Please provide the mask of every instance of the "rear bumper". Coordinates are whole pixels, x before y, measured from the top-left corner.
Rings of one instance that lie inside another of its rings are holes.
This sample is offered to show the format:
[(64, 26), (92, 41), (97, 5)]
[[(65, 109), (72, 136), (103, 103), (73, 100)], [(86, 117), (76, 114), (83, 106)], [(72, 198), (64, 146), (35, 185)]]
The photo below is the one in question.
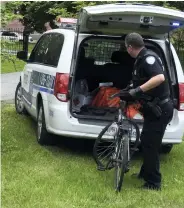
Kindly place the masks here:
[[(53, 104), (48, 106), (49, 111), (44, 113), (47, 113), (48, 118), (46, 122), (47, 130), (51, 133), (63, 136), (70, 137), (83, 138), (92, 139), (96, 139), (101, 130), (110, 122), (103, 122), (84, 120), (80, 120), (73, 117), (71, 115), (69, 111), (68, 103), (61, 103), (58, 105), (53, 105)], [(179, 112), (179, 114), (177, 110), (174, 117), (176, 117), (168, 126), (164, 135), (163, 142), (165, 144), (178, 144), (182, 142), (182, 139), (184, 131), (184, 112)]]

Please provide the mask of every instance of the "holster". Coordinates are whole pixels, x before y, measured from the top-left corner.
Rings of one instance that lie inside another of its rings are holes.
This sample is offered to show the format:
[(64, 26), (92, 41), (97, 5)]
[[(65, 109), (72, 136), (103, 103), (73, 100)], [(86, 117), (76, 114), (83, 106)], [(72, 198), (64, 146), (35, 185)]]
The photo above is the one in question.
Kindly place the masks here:
[(159, 105), (160, 100), (159, 98), (155, 98), (151, 101), (145, 101), (145, 100), (142, 102), (150, 112), (153, 112), (151, 113), (157, 117), (157, 118), (161, 118), (160, 117), (162, 114), (162, 110)]
[(162, 111), (159, 105), (156, 104), (156, 105), (151, 102), (149, 102), (147, 103), (148, 107), (153, 114), (158, 118), (162, 115)]

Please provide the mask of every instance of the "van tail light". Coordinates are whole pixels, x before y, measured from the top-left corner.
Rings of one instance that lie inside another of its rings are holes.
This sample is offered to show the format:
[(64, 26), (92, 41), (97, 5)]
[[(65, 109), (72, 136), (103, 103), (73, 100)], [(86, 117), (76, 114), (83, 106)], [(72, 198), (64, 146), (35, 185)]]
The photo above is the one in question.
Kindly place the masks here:
[(180, 83), (179, 86), (179, 109), (180, 111), (184, 111), (184, 83)]
[(63, 73), (56, 73), (55, 83), (54, 88), (54, 94), (58, 100), (62, 101), (63, 102), (67, 102), (68, 100), (68, 90), (69, 78), (69, 74)]

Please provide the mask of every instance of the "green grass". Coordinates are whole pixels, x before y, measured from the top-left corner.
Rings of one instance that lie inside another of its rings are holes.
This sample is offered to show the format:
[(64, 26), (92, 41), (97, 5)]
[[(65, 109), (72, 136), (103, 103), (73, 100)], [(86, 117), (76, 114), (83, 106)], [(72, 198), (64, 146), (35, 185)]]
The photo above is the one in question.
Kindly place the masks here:
[(35, 45), (35, 43), (29, 43), (28, 47), (28, 51), (30, 54)]
[[(11, 58), (8, 60), (7, 59), (3, 60), (2, 61), (3, 57), (1, 60), (1, 74), (6, 73), (10, 73), (20, 71), (22, 71), (25, 65), (25, 62), (15, 58), (17, 57), (13, 55), (12, 54), (13, 60), (17, 60), (15, 62), (15, 67), (12, 61), (11, 60), (10, 62)], [(7, 42), (2, 44), (2, 50), (5, 49), (10, 50), (12, 50), (19, 51), (24, 49), (21, 47), (23, 47), (21, 42), (14, 42), (16, 43), (11, 42)], [(28, 50), (30, 54), (32, 50), (35, 45), (35, 43), (29, 43)], [(11, 57), (11, 55), (9, 56)]]
[(15, 62), (16, 70), (13, 63), (14, 62), (6, 60), (1, 62), (1, 74), (5, 73), (9, 73), (21, 71), (23, 70), (25, 63), (25, 62), (18, 59), (17, 58)]
[(31, 208), (35, 207), (44, 208), (126, 208), (179, 208), (184, 207), (184, 164), (183, 160), (184, 156), (184, 143), (175, 146), (170, 154), (161, 156), (161, 170), (163, 174), (163, 186), (161, 192), (151, 191), (144, 191), (139, 189), (141, 182), (131, 179), (130, 175), (134, 172), (139, 170), (141, 163), (141, 158), (138, 154), (132, 162), (131, 171), (125, 177), (123, 189), (120, 194), (116, 194), (113, 189), (113, 172), (109, 171), (102, 172), (98, 172), (92, 157), (92, 143), (88, 141), (75, 140), (70, 139), (64, 140), (56, 147), (43, 147), (38, 145), (35, 138), (35, 124), (30, 117), (15, 114), (14, 105), (2, 105), (2, 121), (1, 125), (2, 133), (2, 208)]

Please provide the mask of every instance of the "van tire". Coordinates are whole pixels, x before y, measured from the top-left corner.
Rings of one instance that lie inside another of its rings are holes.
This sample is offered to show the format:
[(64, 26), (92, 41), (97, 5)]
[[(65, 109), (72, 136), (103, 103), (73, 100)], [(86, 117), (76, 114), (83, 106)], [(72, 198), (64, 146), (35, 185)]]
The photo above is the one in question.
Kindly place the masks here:
[(19, 82), (16, 88), (15, 95), (15, 101), (14, 99), (15, 103), (15, 108), (17, 113), (20, 114), (28, 115), (28, 113), (25, 107), (22, 98), (23, 100), (22, 95), (22, 91), (21, 82)]
[(166, 144), (161, 146), (161, 152), (165, 154), (166, 154), (170, 153), (173, 147), (173, 144)]
[(44, 109), (42, 101), (41, 101), (38, 107), (37, 123), (37, 142), (41, 145), (50, 145), (51, 143), (51, 136), (47, 131), (46, 127), (45, 118)]

